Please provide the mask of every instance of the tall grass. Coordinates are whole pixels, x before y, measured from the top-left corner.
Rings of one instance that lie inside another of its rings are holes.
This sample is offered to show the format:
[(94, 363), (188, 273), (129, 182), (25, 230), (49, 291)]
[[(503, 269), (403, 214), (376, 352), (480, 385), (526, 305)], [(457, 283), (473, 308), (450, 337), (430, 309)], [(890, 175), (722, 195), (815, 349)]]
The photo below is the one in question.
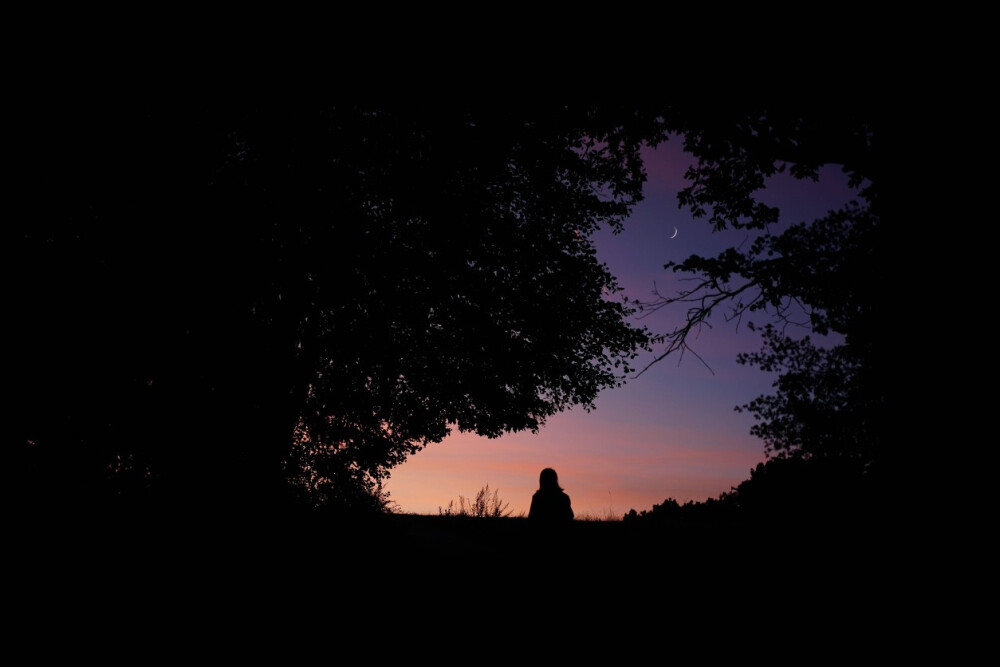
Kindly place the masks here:
[(460, 495), (457, 508), (454, 500), (449, 501), (447, 508), (439, 507), (439, 515), (446, 516), (490, 517), (495, 518), (510, 516), (512, 512), (509, 508), (509, 503), (500, 499), (498, 488), (491, 492), (488, 483), (477, 492), (474, 499), (470, 500)]

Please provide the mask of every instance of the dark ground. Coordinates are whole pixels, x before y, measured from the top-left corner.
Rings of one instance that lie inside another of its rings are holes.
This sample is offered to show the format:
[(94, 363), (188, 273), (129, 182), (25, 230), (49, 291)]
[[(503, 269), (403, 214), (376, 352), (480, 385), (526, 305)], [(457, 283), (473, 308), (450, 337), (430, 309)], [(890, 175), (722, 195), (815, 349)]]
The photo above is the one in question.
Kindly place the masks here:
[(110, 636), (124, 637), (167, 655), (200, 640), (269, 646), (288, 641), (276, 650), (309, 648), (325, 655), (347, 642), (359, 642), (373, 657), (392, 647), (411, 650), (401, 637), (454, 641), (472, 637), (514, 646), (553, 623), (552, 632), (569, 633), (577, 653), (591, 645), (644, 646), (691, 642), (677, 624), (785, 633), (794, 627), (801, 633), (823, 624), (824, 634), (859, 641), (877, 631), (887, 608), (898, 603), (901, 567), (885, 539), (869, 530), (774, 529), (703, 525), (645, 526), (628, 522), (575, 521), (558, 532), (536, 530), (527, 519), (389, 515), (367, 520), (318, 519), (274, 521), (259, 525), (159, 524), (128, 528), (112, 525), (35, 526), (6, 540), (7, 606), (16, 620), (9, 628), (60, 635), (68, 627), (102, 645)]
[(245, 565), (266, 572), (267, 565), (353, 567), (359, 572), (419, 562), (430, 569), (478, 572), (525, 569), (541, 562), (587, 572), (640, 571), (649, 576), (676, 565), (694, 569), (727, 569), (796, 570), (832, 566), (848, 570), (892, 549), (892, 530), (872, 524), (791, 521), (745, 524), (713, 522), (575, 521), (559, 527), (537, 526), (525, 518), (490, 518), (390, 514), (362, 519), (318, 516), (235, 522), (221, 519), (196, 523), (180, 521), (85, 521), (37, 523), (10, 534), (8, 554), (22, 556), (28, 564), (84, 562), (111, 569), (117, 564), (134, 570), (161, 565), (181, 567), (191, 558), (222, 559), (236, 569)]

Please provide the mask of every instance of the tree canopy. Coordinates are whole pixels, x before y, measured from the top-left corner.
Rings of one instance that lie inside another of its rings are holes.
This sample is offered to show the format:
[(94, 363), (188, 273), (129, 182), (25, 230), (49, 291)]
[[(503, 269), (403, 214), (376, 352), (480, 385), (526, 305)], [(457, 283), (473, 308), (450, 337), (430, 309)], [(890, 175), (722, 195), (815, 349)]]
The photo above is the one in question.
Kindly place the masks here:
[(649, 333), (630, 324), (615, 279), (597, 259), (589, 235), (601, 225), (618, 229), (642, 193), (641, 143), (658, 132), (658, 119), (642, 112), (561, 106), (420, 108), (412, 105), (346, 106), (121, 99), (90, 107), (68, 104), (26, 109), (20, 120), (15, 188), (27, 203), (7, 220), (9, 355), (6, 468), (11, 488), (29, 507), (143, 503), (205, 513), (301, 504), (357, 508), (381, 502), (380, 484), (391, 468), (455, 428), (489, 436), (541, 426), (547, 417), (574, 404), (590, 408), (599, 392), (622, 382)]

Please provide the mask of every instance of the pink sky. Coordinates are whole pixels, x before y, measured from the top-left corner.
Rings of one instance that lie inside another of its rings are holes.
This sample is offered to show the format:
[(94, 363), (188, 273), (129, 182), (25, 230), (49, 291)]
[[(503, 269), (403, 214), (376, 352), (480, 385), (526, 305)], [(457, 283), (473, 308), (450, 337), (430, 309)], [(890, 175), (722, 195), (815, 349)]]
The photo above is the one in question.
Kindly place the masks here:
[[(648, 510), (667, 499), (703, 501), (727, 491), (749, 477), (750, 469), (764, 459), (764, 443), (748, 434), (754, 418), (733, 409), (770, 390), (772, 375), (736, 364), (736, 354), (759, 349), (759, 339), (751, 332), (716, 317), (695, 343), (694, 348), (711, 367), (712, 372), (693, 356), (667, 358), (619, 388), (604, 390), (591, 413), (578, 408), (552, 416), (536, 435), (526, 431), (491, 439), (456, 432), (416, 454), (393, 471), (385, 487), (398, 512), (435, 515), (462, 497), (470, 501), (486, 484), (507, 504), (512, 516), (526, 514), (542, 468), (554, 467), (578, 517), (620, 517), (631, 509)], [(617, 237), (603, 231), (594, 237), (599, 259), (609, 266), (629, 297), (648, 299), (655, 282), (662, 294), (674, 294), (679, 287), (678, 277), (662, 268), (667, 261), (680, 261), (692, 254), (714, 254), (722, 247), (743, 241), (747, 232), (712, 233), (706, 221), (696, 220), (677, 207), (676, 193), (684, 186), (683, 173), (691, 159), (675, 139), (647, 153), (648, 180), (644, 198)], [(782, 206), (782, 226), (821, 215), (849, 197), (845, 179), (836, 168), (824, 172), (818, 184), (801, 184), (783, 176), (769, 186), (766, 201)], [(662, 310), (641, 322), (657, 333), (670, 329), (683, 318), (684, 308)], [(640, 357), (641, 369), (652, 356)]]

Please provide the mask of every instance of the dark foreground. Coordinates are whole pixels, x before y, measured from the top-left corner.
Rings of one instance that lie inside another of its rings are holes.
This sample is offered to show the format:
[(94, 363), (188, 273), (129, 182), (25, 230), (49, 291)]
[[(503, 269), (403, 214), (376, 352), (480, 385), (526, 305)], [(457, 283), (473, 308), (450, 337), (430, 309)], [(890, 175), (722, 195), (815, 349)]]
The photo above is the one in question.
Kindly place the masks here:
[(242, 581), (277, 586), (290, 582), (338, 582), (338, 586), (427, 585), (446, 589), (456, 582), (507, 582), (512, 585), (542, 580), (683, 588), (696, 579), (740, 583), (793, 580), (814, 583), (885, 575), (881, 568), (894, 566), (892, 530), (873, 523), (755, 523), (751, 525), (699, 523), (654, 524), (624, 521), (575, 521), (560, 527), (540, 527), (523, 518), (480, 518), (396, 514), (362, 519), (287, 517), (265, 521), (169, 521), (118, 523), (107, 521), (41, 522), (7, 534), (11, 569), (54, 577), (140, 581), (153, 586), (170, 581)]
[[(156, 522), (126, 526), (106, 522), (34, 525), (9, 533), (6, 543), (7, 605), (15, 620), (8, 630), (62, 638), (68, 633), (103, 649), (110, 640), (138, 643), (145, 657), (205, 658), (201, 642), (209, 642), (219, 659), (267, 650), (287, 663), (300, 651), (314, 657), (361, 644), (376, 656), (389, 649), (431, 651), (427, 642), (474, 637), (481, 642), (477, 655), (547, 639), (549, 631), (572, 636), (574, 650), (587, 652), (591, 646), (653, 646), (694, 642), (680, 627), (737, 628), (744, 633), (822, 632), (846, 648), (877, 634), (886, 609), (899, 605), (902, 568), (885, 530), (849, 528), (683, 525), (651, 527), (624, 522), (576, 521), (558, 531), (540, 530), (524, 519), (391, 515), (365, 520), (284, 519), (258, 523)], [(696, 649), (713, 652), (716, 647), (699, 645)]]

